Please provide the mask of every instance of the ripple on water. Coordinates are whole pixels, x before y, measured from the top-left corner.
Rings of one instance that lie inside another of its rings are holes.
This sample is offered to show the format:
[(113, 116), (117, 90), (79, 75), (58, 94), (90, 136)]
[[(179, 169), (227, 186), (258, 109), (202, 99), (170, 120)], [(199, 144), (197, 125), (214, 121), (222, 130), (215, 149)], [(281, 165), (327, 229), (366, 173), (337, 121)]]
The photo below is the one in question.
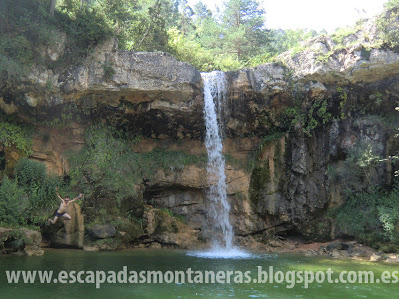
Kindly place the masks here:
[(188, 256), (192, 256), (201, 258), (218, 259), (250, 259), (258, 257), (254, 254), (241, 250), (237, 248), (232, 248), (228, 250), (227, 250), (223, 248), (211, 248), (213, 249), (202, 251), (191, 251), (187, 253)]

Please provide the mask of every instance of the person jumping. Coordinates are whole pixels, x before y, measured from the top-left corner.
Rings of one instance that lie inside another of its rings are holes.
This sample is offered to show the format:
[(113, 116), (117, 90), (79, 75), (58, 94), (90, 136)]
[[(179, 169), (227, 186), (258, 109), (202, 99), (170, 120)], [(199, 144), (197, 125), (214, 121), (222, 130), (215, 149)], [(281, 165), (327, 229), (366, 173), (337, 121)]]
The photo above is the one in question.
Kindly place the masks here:
[(79, 194), (79, 196), (71, 200), (70, 200), (69, 196), (66, 195), (64, 200), (58, 193), (58, 188), (56, 188), (56, 192), (58, 197), (61, 201), (60, 207), (58, 209), (55, 213), (55, 216), (53, 220), (49, 219), (49, 223), (54, 224), (55, 224), (59, 217), (62, 217), (66, 219), (64, 220), (71, 220), (71, 216), (70, 215), (66, 213), (66, 209), (69, 203), (70, 203), (78, 199), (83, 196), (83, 194)]

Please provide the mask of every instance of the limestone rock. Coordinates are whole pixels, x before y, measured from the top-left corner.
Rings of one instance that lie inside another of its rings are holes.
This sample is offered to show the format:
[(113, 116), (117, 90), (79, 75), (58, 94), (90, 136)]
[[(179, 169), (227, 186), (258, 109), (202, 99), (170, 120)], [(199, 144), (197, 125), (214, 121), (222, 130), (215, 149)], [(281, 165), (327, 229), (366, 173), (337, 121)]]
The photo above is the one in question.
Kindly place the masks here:
[(380, 261), (382, 260), (382, 256), (376, 254), (372, 254), (370, 257), (370, 261), (375, 262)]
[(103, 225), (97, 224), (86, 228), (87, 231), (93, 238), (98, 239), (102, 239), (111, 238), (115, 237), (116, 233), (116, 230), (114, 226), (105, 224), (106, 225)]
[(44, 254), (43, 250), (40, 246), (42, 239), (40, 232), (24, 228), (20, 228), (16, 229), (0, 227), (0, 249), (2, 253), (6, 253), (19, 252), (29, 256), (39, 256)]
[(271, 96), (289, 90), (289, 83), (287, 82), (287, 78), (289, 70), (281, 64), (273, 63), (268, 64), (264, 64), (259, 66), (255, 68), (254, 72), (255, 86), (256, 90), (264, 95)]
[(149, 247), (149, 248), (158, 249), (162, 248), (162, 245), (161, 244), (157, 242), (153, 242)]
[(118, 247), (118, 242), (114, 239), (116, 238), (108, 238), (104, 239), (98, 239), (94, 241), (88, 241), (84, 244), (83, 249), (83, 250), (88, 251), (114, 251), (119, 248)]
[(144, 232), (140, 224), (136, 222), (132, 222), (126, 223), (126, 222), (117, 227), (117, 238), (119, 238), (123, 243), (128, 244), (132, 242), (137, 239), (144, 234)]
[(69, 204), (66, 211), (71, 217), (71, 220), (64, 220), (61, 216), (55, 225), (51, 225), (48, 229), (47, 233), (51, 246), (58, 247), (62, 247), (83, 248), (84, 240), (84, 221), (79, 204), (74, 202)]
[(147, 206), (144, 215), (144, 225), (146, 233), (150, 236), (150, 240), (153, 242), (155, 241), (162, 244), (163, 246), (181, 248), (194, 248), (200, 244), (198, 231), (190, 229), (189, 227), (164, 211)]
[[(333, 37), (320, 36), (310, 41), (306, 50), (299, 53), (284, 53), (279, 58), (280, 62), (261, 65), (255, 68), (226, 72), (229, 91), (218, 118), (224, 130), (224, 150), (233, 158), (226, 162), (226, 176), (228, 199), (231, 205), (230, 219), (241, 243), (257, 247), (265, 235), (299, 233), (310, 240), (326, 241), (338, 236), (349, 236), (345, 228), (338, 229), (331, 220), (324, 216), (327, 210), (340, 205), (347, 199), (346, 189), (363, 190), (368, 186), (367, 180), (348, 175), (345, 160), (360, 144), (371, 145), (376, 154), (386, 158), (397, 150), (391, 131), (378, 118), (394, 110), (399, 94), (399, 55), (394, 48), (372, 46), (379, 36), (374, 19), (344, 38), (340, 46)], [(109, 40), (98, 47), (78, 64), (52, 69), (35, 66), (30, 74), (16, 83), (1, 79), (0, 108), (5, 114), (17, 116), (19, 122), (36, 125), (31, 158), (45, 163), (51, 173), (61, 176), (70, 172), (65, 153), (70, 150), (77, 152), (84, 146), (83, 131), (94, 122), (100, 121), (124, 129), (133, 135), (146, 137), (139, 143), (131, 146), (136, 153), (147, 153), (158, 147), (168, 150), (178, 150), (194, 155), (205, 154), (202, 85), (199, 71), (187, 63), (179, 62), (167, 53), (152, 53), (119, 51), (114, 40)], [(131, 227), (116, 228), (116, 234), (104, 234), (105, 240), (93, 246), (107, 250), (148, 237), (147, 245), (156, 242), (164, 246), (187, 247), (198, 241), (205, 222), (208, 208), (206, 195), (209, 185), (205, 165), (180, 165), (157, 170), (137, 184), (140, 196), (123, 200), (121, 210), (136, 212), (141, 217), (143, 204), (152, 205), (144, 213), (144, 231), (135, 224)], [(74, 221), (52, 227), (55, 233), (47, 234), (54, 246), (83, 247), (83, 219), (75, 206), (70, 213)], [(383, 162), (369, 171), (368, 176), (375, 184), (390, 185), (396, 167), (390, 162)], [(6, 160), (4, 174), (10, 175), (15, 164), (23, 155), (11, 146), (5, 147), (0, 144), (0, 153)], [(72, 120), (60, 128), (50, 128), (69, 106), (79, 111), (81, 120)], [(57, 60), (62, 56), (63, 38), (54, 48), (42, 50), (47, 59)], [(333, 115), (328, 117), (322, 108), (316, 109), (318, 102)], [(178, 220), (176, 216), (184, 217), (185, 224)], [(323, 116), (330, 119), (324, 124)], [(312, 132), (306, 129), (313, 126)]]

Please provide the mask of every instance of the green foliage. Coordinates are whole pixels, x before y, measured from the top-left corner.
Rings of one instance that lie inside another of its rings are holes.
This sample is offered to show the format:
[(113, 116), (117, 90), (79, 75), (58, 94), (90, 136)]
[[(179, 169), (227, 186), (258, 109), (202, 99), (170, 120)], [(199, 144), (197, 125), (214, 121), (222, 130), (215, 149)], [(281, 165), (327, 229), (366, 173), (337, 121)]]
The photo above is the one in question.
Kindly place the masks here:
[[(272, 131), (271, 133), (265, 136), (263, 136), (259, 144), (258, 148), (249, 154), (248, 153), (247, 160), (247, 164), (246, 169), (248, 172), (252, 172), (256, 166), (256, 161), (259, 160), (259, 156), (262, 152), (266, 145), (267, 145), (274, 141), (278, 140), (286, 134), (288, 132), (276, 131)], [(255, 177), (260, 175), (257, 174)]]
[(332, 114), (331, 113), (327, 111), (327, 100), (323, 100), (317, 99), (312, 103), (312, 105), (309, 110), (307, 116), (303, 130), (306, 135), (310, 137), (311, 135), (312, 130), (316, 128), (320, 122), (324, 125), (328, 123), (332, 118)]
[(343, 28), (338, 28), (331, 36), (332, 40), (338, 47), (341, 46), (341, 47), (346, 45), (345, 39), (350, 36), (356, 33), (359, 30), (355, 27), (345, 27)]
[(6, 176), (1, 180), (0, 191), (0, 226), (24, 226), (27, 222), (26, 216), (25, 214), (28, 209), (29, 204), (25, 193), (23, 189), (19, 187), (16, 181), (12, 181)]
[(29, 68), (33, 62), (39, 62), (42, 56), (40, 51), (37, 45), (51, 45), (56, 39), (56, 35), (54, 31), (56, 28), (46, 12), (48, 2), (43, 0), (0, 0), (0, 63), (1, 69), (5, 71), (11, 76), (15, 78), (25, 73)]
[(136, 190), (143, 181), (152, 178), (157, 170), (163, 170), (166, 172), (179, 171), (183, 169), (185, 165), (201, 163), (206, 164), (206, 157), (191, 155), (177, 151), (167, 151), (161, 148), (157, 148), (150, 152), (146, 153), (136, 153), (132, 150), (130, 145), (137, 142), (136, 138), (129, 137), (121, 131), (109, 126), (98, 124), (90, 127), (86, 130), (85, 135), (87, 146), (78, 154), (75, 153), (71, 154), (69, 160), (71, 164), (70, 181), (71, 187), (84, 190), (87, 197), (91, 197), (96, 198), (101, 196), (100, 193), (107, 194), (116, 200), (116, 204), (119, 205), (126, 199), (133, 200), (140, 200), (137, 196)]
[(384, 5), (384, 9), (388, 11), (389, 10), (391, 10), (399, 7), (399, 0), (391, 0), (387, 1)]
[(333, 182), (337, 182), (338, 176), (336, 168), (330, 164), (328, 164), (327, 167), (327, 174), (329, 181)]
[(8, 57), (13, 60), (19, 61), (23, 63), (28, 63), (32, 60), (33, 56), (33, 51), (32, 46), (28, 40), (25, 36), (21, 35), (14, 37), (6, 35), (0, 40), (0, 52), (5, 54)]
[(264, 44), (267, 39), (267, 35), (263, 29), (264, 21), (264, 11), (255, 0), (230, 0), (225, 3), (225, 9), (223, 15), (223, 23), (225, 31), (225, 41), (224, 50), (234, 54), (241, 61), (247, 61), (249, 57), (257, 54), (260, 49), (260, 45)]
[(46, 167), (42, 163), (31, 161), (26, 158), (22, 158), (15, 166), (15, 179), (11, 180), (5, 176), (1, 182), (0, 189), (0, 225), (13, 227), (24, 226), (39, 226), (45, 224), (51, 214), (57, 206), (58, 201), (55, 201), (55, 188), (59, 183), (58, 179), (50, 177), (46, 174)]
[[(69, 0), (61, 1), (57, 11), (53, 17), (48, 14), (49, 1), (43, 0), (0, 0), (0, 68), (16, 79), (30, 70), (32, 64), (36, 63), (40, 64), (47, 63), (44, 59), (43, 48), (53, 45), (59, 40), (59, 32), (62, 31), (68, 35), (64, 61), (69, 63), (78, 61), (94, 48), (93, 47), (113, 35), (112, 30), (105, 21), (104, 17), (96, 11), (87, 7), (81, 8), (76, 4), (80, 1)], [(52, 67), (49, 63), (48, 67)]]
[(14, 146), (18, 149), (22, 150), (26, 155), (30, 155), (31, 153), (32, 142), (31, 135), (31, 130), (23, 126), (8, 122), (4, 121), (0, 123), (0, 143), (7, 147), (10, 146)]
[(303, 131), (308, 137), (312, 137), (312, 131), (317, 127), (329, 123), (333, 118), (332, 113), (328, 111), (328, 104), (326, 99), (315, 99), (307, 109), (298, 103), (295, 107), (287, 108), (286, 110), (286, 114), (291, 121), (290, 124), (291, 127), (298, 123), (302, 123)]
[(67, 48), (66, 50), (70, 58), (82, 58), (88, 53), (92, 51), (94, 47), (113, 35), (113, 31), (107, 23), (105, 17), (96, 10), (88, 6), (80, 7), (77, 4), (78, 1), (70, 0), (66, 0), (60, 6), (59, 14), (57, 14), (57, 23), (61, 30), (67, 33), (68, 37)]
[(323, 63), (327, 63), (330, 58), (334, 53), (334, 51), (329, 51), (325, 53), (319, 53), (316, 58), (319, 61)]
[(56, 111), (53, 115), (52, 114), (53, 118), (48, 120), (43, 121), (43, 125), (54, 128), (60, 128), (66, 126), (69, 122), (73, 120), (73, 119), (80, 120), (80, 114), (87, 112), (82, 109), (77, 107), (75, 103), (66, 103), (68, 104), (62, 105), (62, 110), (57, 113)]
[(50, 78), (46, 80), (46, 89), (47, 91), (51, 91), (53, 87), (53, 83), (52, 78), (51, 80)]
[(306, 47), (303, 42), (312, 38), (316, 36), (317, 32), (313, 30), (299, 29), (291, 29), (287, 30), (271, 30), (270, 35), (270, 40), (267, 46), (267, 50), (273, 57), (283, 52), (290, 50), (292, 56), (306, 49)]
[(376, 189), (370, 192), (361, 192), (356, 194), (352, 194), (346, 203), (330, 213), (336, 220), (337, 224), (339, 230), (349, 235), (355, 236), (358, 240), (374, 247), (384, 249), (384, 244), (389, 243), (397, 247), (399, 244), (399, 236), (397, 226), (399, 218), (399, 189), (395, 187), (392, 191), (388, 191)]
[(189, 39), (182, 34), (175, 28), (173, 28), (168, 31), (170, 37), (169, 42), (171, 52), (178, 60), (187, 61), (197, 68), (202, 71), (211, 71), (215, 69), (226, 71), (233, 69), (238, 69), (244, 67), (244, 64), (237, 59), (230, 55), (226, 55), (221, 52), (216, 51), (212, 49), (208, 49), (202, 46), (198, 41)]
[[(316, 35), (316, 31), (302, 30), (268, 30), (264, 28), (264, 12), (256, 0), (230, 0), (225, 3), (224, 10), (214, 15), (204, 4), (199, 3), (192, 8), (185, 1), (165, 0), (140, 0), (136, 1), (122, 0), (111, 1), (103, 0), (83, 1), (83, 6), (79, 0), (58, 0), (54, 16), (48, 14), (49, 2), (44, 0), (0, 0), (0, 15), (5, 17), (0, 18), (0, 67), (16, 78), (27, 72), (33, 63), (44, 64), (49, 68), (62, 67), (78, 62), (91, 52), (96, 45), (113, 36), (118, 38), (120, 49), (135, 51), (168, 51), (178, 59), (189, 62), (202, 71), (210, 71), (214, 69), (231, 70), (252, 66), (271, 61), (279, 54), (293, 47), (299, 47), (300, 42)], [(59, 42), (59, 31), (67, 33), (66, 46), (63, 57), (57, 62), (47, 61), (42, 48)], [(104, 78), (109, 79), (113, 76), (112, 66), (104, 64)], [(47, 82), (46, 87), (50, 91), (53, 83)]]
[(170, 210), (166, 208), (161, 208), (160, 210), (164, 212), (170, 216), (183, 223), (186, 223), (186, 220), (184, 216), (175, 214)]
[(396, 0), (391, 0), (385, 4), (385, 12), (377, 18), (377, 24), (378, 28), (380, 31), (380, 36), (383, 42), (390, 47), (394, 48), (399, 46), (399, 27), (398, 23), (399, 15), (399, 2)]
[(34, 225), (40, 225), (46, 223), (50, 213), (56, 208), (58, 201), (55, 201), (55, 189), (59, 184), (59, 179), (48, 176), (45, 165), (39, 162), (32, 161), (24, 157), (23, 159), (19, 160), (15, 167), (15, 180), (26, 195), (28, 199), (29, 206), (26, 212), (30, 223)]
[(168, 40), (167, 26), (171, 21), (174, 16), (174, 2), (167, 0), (132, 1), (122, 0), (113, 1), (99, 0), (94, 2), (89, 6), (103, 16), (105, 21), (117, 36), (120, 48), (137, 51), (169, 51)]
[(16, 164), (15, 169), (15, 174), (17, 181), (19, 185), (28, 188), (32, 191), (40, 187), (47, 178), (46, 169), (45, 165), (41, 163), (31, 161), (27, 158), (23, 158)]
[(102, 66), (104, 74), (104, 78), (107, 80), (109, 80), (114, 76), (115, 72), (114, 68), (113, 68), (112, 64), (107, 63), (103, 63), (105, 64), (102, 64)]
[(382, 145), (374, 145), (368, 144), (364, 142), (361, 142), (348, 151), (346, 160), (345, 161), (345, 166), (347, 171), (353, 178), (357, 177), (359, 180), (367, 182), (368, 189), (369, 188), (373, 187), (371, 175), (372, 169), (376, 167), (381, 161), (381, 157), (376, 153), (382, 149), (378, 148)]

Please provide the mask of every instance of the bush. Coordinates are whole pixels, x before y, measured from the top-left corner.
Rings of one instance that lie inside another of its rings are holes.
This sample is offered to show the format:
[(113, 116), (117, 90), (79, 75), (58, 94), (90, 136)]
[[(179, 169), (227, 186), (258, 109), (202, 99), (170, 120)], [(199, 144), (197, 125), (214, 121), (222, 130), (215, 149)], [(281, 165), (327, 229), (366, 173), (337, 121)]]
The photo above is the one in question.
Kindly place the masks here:
[(19, 187), (16, 181), (12, 181), (6, 176), (1, 180), (0, 191), (0, 225), (5, 226), (24, 226), (27, 222), (26, 215), (29, 205), (27, 197), (23, 189)]
[(21, 150), (27, 155), (31, 154), (31, 148), (32, 144), (31, 135), (31, 131), (28, 129), (22, 126), (4, 121), (0, 123), (0, 143), (7, 147), (10, 146), (15, 146), (16, 148)]
[(47, 14), (48, 1), (40, 0), (0, 0), (0, 6), (2, 10), (0, 14), (0, 53), (3, 53), (0, 57), (0, 66), (11, 76), (16, 78), (25, 73), (34, 62), (38, 62), (42, 56), (38, 45), (46, 46), (51, 44), (56, 40), (57, 36), (55, 32), (57, 28), (52, 18)]
[[(55, 200), (55, 189), (59, 184), (58, 179), (47, 175), (45, 165), (39, 162), (32, 161), (24, 157), (23, 159), (19, 160), (14, 169), (15, 173), (15, 179), (12, 183), (12, 185), (15, 189), (16, 194), (21, 195), (19, 201), (23, 199), (23, 203), (25, 217), (24, 222), (33, 225), (41, 225), (45, 223), (52, 212), (57, 206), (58, 202)], [(10, 185), (6, 182), (5, 188)]]
[(208, 72), (216, 69), (226, 71), (234, 69), (239, 69), (245, 67), (242, 63), (230, 55), (222, 54), (223, 53), (218, 54), (209, 49), (202, 47), (200, 43), (194, 40), (191, 40), (180, 33), (176, 28), (173, 28), (168, 31), (169, 37), (169, 44), (172, 54), (179, 60), (188, 62), (201, 71), (206, 71)]
[(68, 58), (77, 61), (93, 50), (95, 46), (99, 44), (113, 35), (112, 29), (110, 27), (107, 23), (105, 17), (96, 11), (85, 6), (83, 10), (76, 6), (70, 6), (64, 5), (58, 13), (56, 17), (57, 21), (59, 24), (59, 29), (67, 33), (68, 39), (67, 47), (66, 51), (69, 56)]
[[(53, 17), (48, 14), (49, 1), (45, 0), (0, 0), (0, 67), (15, 79), (29, 71), (29, 69), (34, 63), (41, 64), (47, 63), (43, 59), (43, 46), (49, 46), (53, 44), (58, 40), (59, 32), (62, 31), (67, 34), (66, 54), (64, 58), (64, 63), (77, 62), (93, 49), (93, 47), (113, 35), (112, 30), (106, 21), (104, 16), (99, 13), (95, 10), (87, 8), (86, 6), (82, 9), (73, 1), (64, 1), (63, 9), (57, 9)], [(53, 63), (50, 61), (48, 67), (53, 67)], [(75, 5), (65, 5), (69, 3)]]
[(338, 208), (334, 210), (331, 214), (336, 220), (338, 230), (348, 235), (353, 236), (360, 241), (366, 244), (374, 247), (383, 249), (385, 244), (395, 245), (399, 249), (399, 232), (397, 227), (399, 219), (399, 188), (397, 187), (390, 191), (376, 189), (371, 192), (360, 192), (356, 194), (352, 194), (347, 202)]
[(31, 192), (35, 190), (41, 186), (47, 178), (46, 169), (45, 165), (41, 163), (32, 161), (26, 158), (22, 158), (24, 159), (19, 160), (14, 169), (15, 173), (16, 179), (19, 185), (25, 188), (27, 192)]
[(382, 15), (379, 16), (377, 20), (377, 26), (380, 31), (381, 37), (384, 43), (390, 47), (395, 48), (399, 46), (399, 29), (398, 25), (399, 13), (398, 11), (399, 7), (399, 1), (393, 0), (385, 4), (385, 10)]

